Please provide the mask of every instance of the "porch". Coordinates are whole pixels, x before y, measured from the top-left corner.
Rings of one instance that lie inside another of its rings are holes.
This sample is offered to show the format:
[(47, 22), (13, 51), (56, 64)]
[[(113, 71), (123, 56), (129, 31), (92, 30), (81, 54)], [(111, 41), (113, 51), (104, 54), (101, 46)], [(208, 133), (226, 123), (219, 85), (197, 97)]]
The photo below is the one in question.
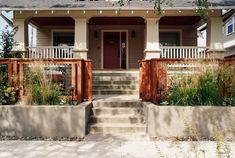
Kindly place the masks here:
[[(72, 46), (40, 46), (38, 47), (27, 47), (27, 51), (24, 55), (25, 58), (42, 59), (59, 59), (76, 58), (73, 51), (74, 47)], [(187, 46), (163, 46), (161, 47), (160, 48), (161, 52), (160, 54), (160, 58), (177, 59), (181, 58), (186, 59), (204, 59), (209, 58), (208, 49), (208, 47)]]
[[(51, 17), (55, 15), (41, 16), (37, 15), (24, 21), (26, 23), (23, 28), (27, 30), (27, 23), (33, 25), (37, 30), (36, 46), (30, 46), (28, 35), (21, 36), (17, 33), (15, 36), (16, 41), (22, 40), (24, 45), (19, 48), (24, 48), (25, 52), (24, 57), (36, 59), (57, 59), (70, 58), (91, 59), (93, 62), (93, 69), (138, 69), (139, 65), (138, 61), (145, 59), (159, 58), (176, 59), (200, 59), (213, 58), (216, 54), (219, 59), (223, 56), (223, 44), (219, 37), (215, 36), (215, 32), (221, 32), (223, 31), (216, 27), (217, 23), (221, 22), (219, 17), (211, 17), (208, 21), (207, 47), (198, 47), (197, 38), (197, 28), (200, 24), (200, 17), (186, 13), (179, 16), (168, 15), (160, 18), (144, 17), (142, 15), (120, 16), (116, 17), (112, 16), (109, 17), (98, 15), (94, 17), (86, 18), (62, 17)], [(218, 14), (216, 11), (215, 16)], [(16, 19), (16, 25), (18, 20)]]

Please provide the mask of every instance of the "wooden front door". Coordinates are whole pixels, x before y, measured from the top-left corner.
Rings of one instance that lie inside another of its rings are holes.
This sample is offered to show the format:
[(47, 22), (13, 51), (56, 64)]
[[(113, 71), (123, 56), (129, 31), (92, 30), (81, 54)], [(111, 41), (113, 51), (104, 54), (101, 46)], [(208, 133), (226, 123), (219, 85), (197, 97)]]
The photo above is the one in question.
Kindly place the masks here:
[(103, 62), (104, 68), (120, 68), (120, 32), (104, 32), (103, 35), (103, 57), (104, 61)]

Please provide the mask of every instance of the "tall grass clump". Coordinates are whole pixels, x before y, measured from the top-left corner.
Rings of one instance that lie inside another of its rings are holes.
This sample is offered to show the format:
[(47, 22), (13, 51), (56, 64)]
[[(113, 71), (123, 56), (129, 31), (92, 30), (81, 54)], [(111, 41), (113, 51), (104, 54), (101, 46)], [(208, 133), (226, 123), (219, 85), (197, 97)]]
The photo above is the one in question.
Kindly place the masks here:
[(168, 93), (167, 102), (172, 105), (192, 106), (199, 105), (223, 106), (235, 106), (235, 75), (234, 66), (226, 66), (222, 67), (214, 66), (204, 66), (200, 69), (192, 74), (183, 75), (180, 77), (175, 76), (173, 80), (177, 80), (172, 82), (172, 89)]
[(26, 99), (26, 103), (32, 105), (55, 105), (60, 103), (60, 97), (61, 93), (60, 92), (60, 86), (52, 82), (51, 76), (47, 73), (45, 71), (42, 65), (42, 64), (35, 63), (30, 67), (27, 75), (26, 88), (26, 95), (27, 95)]

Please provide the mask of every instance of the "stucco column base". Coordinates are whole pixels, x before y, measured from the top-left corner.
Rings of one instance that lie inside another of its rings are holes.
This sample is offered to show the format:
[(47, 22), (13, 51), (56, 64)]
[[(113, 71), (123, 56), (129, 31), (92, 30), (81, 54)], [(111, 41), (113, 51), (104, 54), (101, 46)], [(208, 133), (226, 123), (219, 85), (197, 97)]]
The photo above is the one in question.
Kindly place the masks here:
[(161, 50), (145, 50), (144, 52), (145, 56), (145, 59), (151, 59), (156, 58), (160, 58)]
[(221, 50), (208, 50), (207, 52), (209, 56), (209, 58), (216, 59), (223, 59), (224, 57), (225, 50), (223, 49)]
[(79, 50), (73, 50), (74, 56), (74, 58), (82, 59), (87, 60), (87, 51), (89, 50), (81, 50), (83, 51)]

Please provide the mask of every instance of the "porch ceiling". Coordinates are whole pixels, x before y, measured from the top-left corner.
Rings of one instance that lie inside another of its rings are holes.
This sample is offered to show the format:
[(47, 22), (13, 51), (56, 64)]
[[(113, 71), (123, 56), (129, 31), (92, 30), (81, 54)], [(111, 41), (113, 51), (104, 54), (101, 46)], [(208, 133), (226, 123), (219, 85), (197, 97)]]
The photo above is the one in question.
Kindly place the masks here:
[(197, 24), (200, 20), (200, 17), (198, 16), (170, 16), (168, 17), (162, 17), (160, 20), (160, 25), (193, 25)]
[(89, 25), (145, 25), (145, 20), (143, 18), (139, 17), (94, 17), (89, 20)]
[(73, 18), (67, 17), (34, 17), (30, 19), (30, 22), (38, 27), (45, 26), (74, 26), (75, 24), (75, 22)]

